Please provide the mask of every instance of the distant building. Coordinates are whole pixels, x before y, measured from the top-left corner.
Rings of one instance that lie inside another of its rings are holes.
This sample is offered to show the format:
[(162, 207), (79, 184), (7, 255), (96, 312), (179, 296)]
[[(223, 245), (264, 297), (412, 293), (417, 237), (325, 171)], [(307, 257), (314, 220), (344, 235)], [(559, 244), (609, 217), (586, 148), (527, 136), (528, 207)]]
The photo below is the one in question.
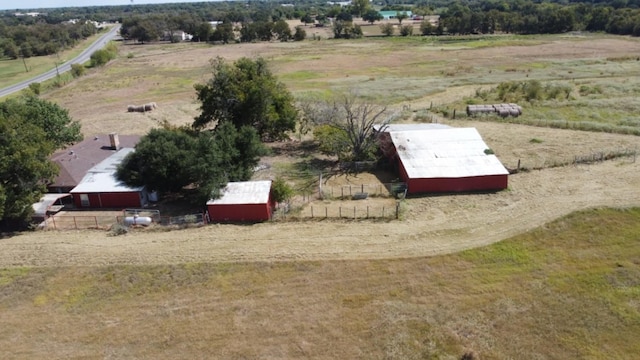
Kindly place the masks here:
[(399, 13), (406, 13), (408, 19), (411, 19), (413, 15), (412, 11), (397, 11), (393, 10), (395, 11), (379, 11), (380, 15), (382, 15), (383, 19), (385, 20), (396, 19)]

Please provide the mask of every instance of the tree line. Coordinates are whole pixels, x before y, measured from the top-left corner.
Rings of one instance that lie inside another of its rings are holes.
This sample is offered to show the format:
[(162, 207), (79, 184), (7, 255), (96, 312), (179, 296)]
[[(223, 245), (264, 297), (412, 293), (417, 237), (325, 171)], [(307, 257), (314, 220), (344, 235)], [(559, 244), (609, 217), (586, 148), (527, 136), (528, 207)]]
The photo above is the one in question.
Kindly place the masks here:
[(62, 23), (53, 24), (45, 22), (38, 22), (32, 23), (33, 18), (29, 17), (29, 21), (9, 22), (0, 22), (0, 52), (6, 57), (12, 59), (16, 59), (20, 57), (28, 58), (34, 56), (44, 56), (54, 54), (64, 49), (71, 48), (80, 41), (89, 37), (97, 33), (98, 29), (92, 22)]

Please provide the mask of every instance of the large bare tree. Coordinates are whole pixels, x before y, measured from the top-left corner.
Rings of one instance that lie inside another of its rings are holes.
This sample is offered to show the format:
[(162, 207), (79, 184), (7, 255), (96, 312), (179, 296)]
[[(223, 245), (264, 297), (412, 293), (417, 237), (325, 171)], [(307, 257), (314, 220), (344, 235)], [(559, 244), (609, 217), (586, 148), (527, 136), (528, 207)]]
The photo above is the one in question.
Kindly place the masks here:
[(391, 112), (386, 106), (372, 103), (357, 97), (356, 93), (351, 92), (339, 95), (330, 100), (306, 102), (303, 107), (304, 114), (317, 128), (328, 127), (337, 131), (328, 132), (337, 148), (336, 155), (347, 153), (350, 160), (357, 161), (370, 160), (375, 156), (376, 144), (376, 133), (384, 128), (397, 116), (397, 112)]

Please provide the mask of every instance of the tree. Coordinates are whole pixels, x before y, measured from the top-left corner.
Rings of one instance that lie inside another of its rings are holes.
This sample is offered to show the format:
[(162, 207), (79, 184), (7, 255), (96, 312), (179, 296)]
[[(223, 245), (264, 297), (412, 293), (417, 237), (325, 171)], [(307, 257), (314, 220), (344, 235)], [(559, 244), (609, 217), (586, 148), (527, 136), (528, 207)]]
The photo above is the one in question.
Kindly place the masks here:
[(53, 103), (41, 99), (34, 95), (29, 95), (18, 98), (8, 100), (0, 104), (0, 116), (10, 117), (16, 116), (42, 129), (45, 133), (44, 138), (56, 149), (63, 147), (82, 140), (82, 135), (80, 131), (80, 125), (77, 121), (73, 121), (69, 115), (67, 110)]
[(284, 42), (289, 41), (292, 37), (291, 29), (290, 28), (286, 21), (283, 20), (279, 20), (274, 23), (273, 28), (273, 32), (275, 35), (279, 40)]
[(215, 30), (212, 35), (212, 41), (220, 41), (225, 44), (229, 43), (230, 41), (235, 40), (235, 36), (232, 23), (228, 22), (224, 22), (217, 25)]
[(197, 27), (195, 33), (195, 38), (196, 38), (198, 42), (203, 41), (208, 41), (213, 31), (211, 24), (207, 22), (201, 22)]
[(352, 13), (357, 16), (362, 16), (366, 13), (369, 8), (370, 10), (370, 4), (369, 0), (353, 0), (352, 3)]
[(205, 131), (199, 132), (186, 128), (170, 128), (154, 129), (144, 136), (136, 146), (135, 151), (127, 156), (117, 170), (117, 178), (131, 186), (145, 186), (149, 189), (164, 193), (189, 194), (194, 204), (200, 204), (217, 195), (219, 191), (227, 182), (248, 180), (261, 155), (266, 153), (255, 130), (249, 127), (243, 127), (239, 130), (230, 123), (219, 124), (216, 132)]
[(34, 124), (29, 123), (28, 118), (2, 113), (0, 117), (0, 155), (0, 228), (7, 230), (16, 230), (25, 227), (29, 220), (33, 210), (31, 205), (39, 200), (42, 195), (46, 190), (46, 182), (51, 181), (57, 172), (57, 167), (47, 158), (55, 149), (46, 138), (45, 131)]
[(303, 27), (299, 26), (296, 26), (296, 30), (293, 36), (293, 40), (296, 41), (302, 41), (306, 39), (306, 32)]
[(398, 12), (396, 16), (396, 17), (399, 22), (399, 24), (402, 24), (402, 21), (408, 18), (408, 16), (406, 12)]
[[(336, 137), (334, 144), (338, 144), (342, 147), (335, 150), (337, 154), (345, 154), (344, 159), (355, 161), (369, 160), (374, 159), (377, 148), (375, 136), (376, 132), (374, 125), (386, 126), (395, 118), (395, 114), (389, 115), (386, 107), (366, 102), (359, 99), (352, 93), (337, 96), (334, 100), (305, 104), (306, 115), (318, 126), (328, 126), (336, 130), (334, 133)], [(346, 136), (346, 142), (342, 138)]]
[(367, 10), (362, 15), (362, 19), (372, 24), (376, 21), (380, 21), (384, 18), (377, 10), (373, 9), (369, 9)]
[(420, 30), (422, 35), (429, 35), (433, 34), (436, 30), (436, 27), (427, 19), (426, 19), (422, 21), (420, 25)]
[(12, 230), (21, 228), (28, 222), (33, 210), (31, 204), (37, 202), (46, 190), (46, 183), (52, 181), (58, 170), (56, 166), (48, 158), (56, 149), (69, 143), (81, 140), (80, 125), (69, 118), (68, 112), (57, 105), (40, 99), (33, 95), (27, 95), (0, 103), (0, 228)]
[(261, 57), (254, 60), (247, 58), (242, 58), (231, 64), (219, 57), (211, 61), (213, 76), (206, 84), (199, 84), (195, 86), (202, 113), (194, 119), (193, 128), (200, 129), (218, 122), (229, 122), (233, 124), (239, 129), (243, 126), (252, 126), (263, 140), (273, 141), (287, 138), (287, 132), (295, 130), (298, 114), (294, 104), (294, 99), (283, 83), (279, 82), (268, 69), (266, 61)]
[(294, 192), (293, 188), (288, 184), (286, 182), (283, 178), (279, 177), (275, 177), (277, 178), (272, 182), (272, 190), (273, 200), (278, 203), (284, 202), (289, 200), (293, 196)]
[(306, 26), (306, 25), (314, 23), (314, 20), (309, 13), (305, 13), (301, 18), (301, 22)]
[(381, 32), (386, 36), (392, 36), (394, 33), (395, 29), (393, 24), (389, 23), (385, 23), (380, 25)]

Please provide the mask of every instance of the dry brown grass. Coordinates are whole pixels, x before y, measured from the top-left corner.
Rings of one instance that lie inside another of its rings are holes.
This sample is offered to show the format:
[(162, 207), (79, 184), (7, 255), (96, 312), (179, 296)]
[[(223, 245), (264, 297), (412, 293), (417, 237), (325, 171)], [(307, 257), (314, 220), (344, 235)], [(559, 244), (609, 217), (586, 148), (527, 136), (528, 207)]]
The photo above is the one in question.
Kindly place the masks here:
[(639, 232), (638, 210), (628, 211), (590, 211), (565, 218), (522, 236), (489, 247), (448, 256), (392, 260), (302, 262), (192, 263), (164, 266), (125, 266), (34, 268), (12, 268), (0, 271), (0, 345), (5, 359), (48, 358), (151, 358), (155, 359), (196, 358), (228, 359), (233, 358), (414, 359), (435, 358), (454, 359), (471, 350), (481, 359), (524, 358), (608, 358), (631, 359), (637, 354), (640, 312), (637, 296), (640, 285), (640, 254), (633, 235)]

